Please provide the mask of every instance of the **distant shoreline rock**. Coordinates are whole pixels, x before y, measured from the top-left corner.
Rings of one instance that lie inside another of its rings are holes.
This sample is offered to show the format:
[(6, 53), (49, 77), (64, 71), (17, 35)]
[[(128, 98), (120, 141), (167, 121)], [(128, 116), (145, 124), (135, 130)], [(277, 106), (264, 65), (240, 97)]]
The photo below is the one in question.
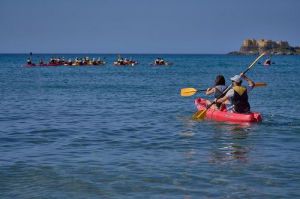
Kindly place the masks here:
[(276, 55), (300, 55), (300, 47), (291, 47), (287, 41), (276, 41), (261, 39), (257, 40), (253, 39), (245, 39), (239, 51), (234, 51), (227, 54), (234, 55), (254, 55), (259, 54), (263, 52), (268, 52), (269, 54)]

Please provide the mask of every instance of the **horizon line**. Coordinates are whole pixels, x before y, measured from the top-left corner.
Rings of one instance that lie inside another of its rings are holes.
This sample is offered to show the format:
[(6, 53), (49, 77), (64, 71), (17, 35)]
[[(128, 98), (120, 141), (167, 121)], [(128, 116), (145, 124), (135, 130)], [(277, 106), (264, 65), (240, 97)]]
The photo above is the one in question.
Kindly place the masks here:
[(6, 54), (28, 54), (32, 53), (32, 55), (37, 55), (44, 54), (48, 55), (49, 54), (96, 54), (113, 55), (120, 55), (125, 54), (134, 55), (225, 55), (229, 53), (158, 53), (136, 53), (132, 52), (124, 53), (114, 53), (108, 52), (104, 53), (90, 52), (55, 52), (45, 52), (47, 53), (40, 52), (36, 53), (32, 52), (25, 52), (27, 53), (21, 52), (0, 52), (1, 55)]

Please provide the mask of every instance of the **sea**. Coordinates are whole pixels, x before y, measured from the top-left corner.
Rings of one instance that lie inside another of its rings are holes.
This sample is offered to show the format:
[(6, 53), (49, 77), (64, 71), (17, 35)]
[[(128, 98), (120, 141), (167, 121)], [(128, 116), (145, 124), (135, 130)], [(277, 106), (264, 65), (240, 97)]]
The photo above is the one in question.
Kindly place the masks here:
[[(300, 56), (272, 56), (272, 66), (263, 66), (264, 57), (246, 75), (256, 82), (266, 82), (267, 86), (254, 88), (249, 95), (251, 110), (262, 113), (263, 121), (257, 124), (232, 124), (205, 120), (196, 122), (191, 116), (196, 112), (194, 101), (197, 97), (206, 97), (203, 91), (189, 97), (182, 97), (179, 92), (183, 88), (192, 87), (200, 90), (213, 86), (216, 75), (223, 74), (228, 85), (231, 77), (242, 72), (255, 60), (256, 56), (167, 54), (130, 54), (121, 56), (137, 60), (139, 64), (132, 67), (120, 67), (112, 64), (118, 55), (108, 54), (32, 54), (33, 61), (37, 62), (42, 58), (48, 61), (52, 56), (76, 59), (76, 57), (103, 58), (108, 64), (101, 66), (23, 67), (29, 54), (0, 54), (0, 198), (73, 198), (116, 198), (133, 199), (148, 198), (158, 199), (239, 198), (300, 198), (300, 91)], [(170, 66), (153, 66), (149, 64), (159, 56), (174, 64)]]

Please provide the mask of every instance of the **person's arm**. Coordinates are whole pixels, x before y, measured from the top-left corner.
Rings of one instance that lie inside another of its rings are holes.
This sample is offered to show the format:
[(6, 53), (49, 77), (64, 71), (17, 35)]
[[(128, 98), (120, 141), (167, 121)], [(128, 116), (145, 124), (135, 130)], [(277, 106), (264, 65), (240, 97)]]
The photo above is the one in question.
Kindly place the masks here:
[(252, 87), (256, 86), (255, 85), (255, 83), (249, 78), (247, 76), (243, 74), (241, 74), (241, 77), (247, 81), (249, 86)]
[(228, 99), (229, 100), (232, 96), (233, 98), (234, 93), (233, 89), (230, 89), (225, 95), (225, 96), (221, 98), (216, 100), (216, 103), (226, 103)]
[(225, 96), (216, 100), (216, 103), (223, 103), (227, 101), (228, 100), (228, 96), (225, 95)]
[(214, 93), (215, 93), (215, 88), (208, 88), (205, 93), (206, 95), (210, 95)]

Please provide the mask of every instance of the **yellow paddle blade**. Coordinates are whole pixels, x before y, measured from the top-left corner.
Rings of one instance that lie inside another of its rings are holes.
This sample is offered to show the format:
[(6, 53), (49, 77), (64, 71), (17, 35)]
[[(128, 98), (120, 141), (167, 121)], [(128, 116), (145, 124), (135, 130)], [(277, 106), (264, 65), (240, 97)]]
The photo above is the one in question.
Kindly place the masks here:
[(198, 111), (191, 117), (195, 120), (203, 120), (204, 119), (206, 115), (207, 109), (204, 110), (200, 111)]
[(181, 91), (181, 96), (190, 96), (194, 95), (197, 91), (197, 89), (193, 88), (182, 88)]
[(198, 111), (192, 115), (192, 119), (196, 120), (197, 119), (197, 115), (199, 115), (201, 111)]
[(267, 83), (263, 82), (256, 82), (255, 85), (255, 87), (262, 87), (267, 86)]

